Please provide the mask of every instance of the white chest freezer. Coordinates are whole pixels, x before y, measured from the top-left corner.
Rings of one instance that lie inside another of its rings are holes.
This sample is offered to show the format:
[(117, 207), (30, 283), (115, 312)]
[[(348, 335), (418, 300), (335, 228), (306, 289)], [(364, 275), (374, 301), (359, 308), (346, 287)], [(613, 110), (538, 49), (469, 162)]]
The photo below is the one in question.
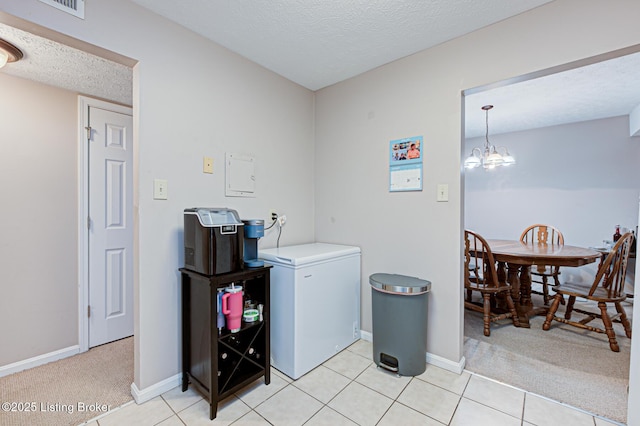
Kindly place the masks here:
[(261, 250), (260, 257), (273, 267), (271, 271), (270, 314), (271, 361), (273, 366), (295, 380), (308, 372), (357, 340), (360, 332), (360, 247), (320, 243), (313, 243)]

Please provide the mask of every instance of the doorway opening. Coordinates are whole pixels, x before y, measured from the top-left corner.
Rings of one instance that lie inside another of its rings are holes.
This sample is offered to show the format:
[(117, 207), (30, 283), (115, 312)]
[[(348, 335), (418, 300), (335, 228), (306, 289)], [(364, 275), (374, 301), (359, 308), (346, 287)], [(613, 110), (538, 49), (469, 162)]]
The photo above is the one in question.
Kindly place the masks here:
[(80, 95), (78, 103), (80, 118), (78, 156), (82, 173), (79, 185), (80, 220), (86, 220), (86, 225), (81, 227), (81, 285), (79, 301), (81, 319), (80, 330), (81, 351), (133, 335), (133, 120), (131, 108), (86, 97)]
[[(559, 228), (564, 234), (565, 244), (586, 247), (602, 245), (602, 239), (611, 239), (616, 223), (634, 231), (638, 223), (638, 201), (640, 176), (635, 175), (640, 157), (640, 144), (631, 140), (627, 116), (621, 114), (607, 115), (597, 111), (606, 102), (589, 100), (587, 91), (578, 89), (573, 97), (566, 94), (581, 79), (593, 74), (595, 87), (610, 87), (601, 79), (620, 65), (631, 66), (631, 70), (618, 69), (618, 79), (626, 80), (627, 72), (634, 76), (640, 69), (639, 45), (491, 85), (463, 91), (463, 107), (466, 129), (462, 152), (465, 159), (474, 147), (481, 146), (486, 136), (482, 105), (493, 104), (489, 134), (492, 144), (507, 146), (516, 160), (516, 165), (484, 172), (481, 168), (464, 171), (464, 227), (478, 232), (486, 238), (517, 240), (526, 227), (535, 223), (545, 223)], [(606, 339), (602, 344), (603, 355), (616, 358), (608, 364), (617, 371), (611, 375), (611, 396), (606, 396), (597, 372), (587, 368), (595, 362), (589, 350), (590, 337), (558, 328), (555, 322), (549, 331), (541, 331), (542, 316), (532, 319), (531, 329), (516, 329), (509, 319), (492, 324), (490, 337), (483, 336), (481, 324), (477, 331), (478, 316), (465, 309), (465, 356), (469, 371), (479, 372), (489, 355), (498, 357), (490, 372), (481, 374), (618, 421), (626, 420), (626, 396), (631, 359), (630, 340), (623, 335), (617, 341), (623, 345), (620, 355), (610, 351)], [(598, 263), (580, 268), (561, 268), (561, 282), (592, 282)], [(552, 121), (559, 116), (572, 116), (577, 108), (570, 103), (578, 99), (596, 115), (582, 120)], [(570, 401), (568, 389), (596, 389), (597, 398), (583, 393)], [(575, 338), (578, 350), (570, 351), (567, 342), (553, 342), (563, 336)], [(537, 128), (530, 126), (538, 113), (551, 120)], [(573, 354), (585, 356), (584, 360), (571, 362), (562, 368), (560, 362), (569, 360)], [(631, 264), (627, 279), (632, 291), (635, 280)], [(634, 307), (631, 301), (625, 308), (629, 317), (633, 316)], [(505, 334), (513, 335), (506, 344), (500, 343)], [(536, 306), (544, 304), (541, 297), (533, 301)], [(549, 389), (552, 383), (560, 384), (556, 390)], [(601, 411), (614, 408), (617, 414)], [(557, 106), (566, 111), (553, 112)], [(640, 96), (636, 96), (636, 105), (640, 105)], [(557, 87), (551, 92), (544, 87)], [(529, 125), (516, 126), (521, 121)], [(633, 164), (628, 170), (623, 166)]]
[[(48, 251), (64, 253), (64, 259), (71, 259), (70, 278), (62, 282), (50, 279), (41, 281), (55, 292), (58, 299), (49, 298), (46, 304), (56, 310), (56, 300), (64, 299), (75, 308), (58, 306), (56, 314), (40, 321), (37, 328), (44, 334), (51, 323), (57, 329), (73, 330), (74, 336), (65, 336), (63, 340), (52, 333), (41, 339), (44, 349), (19, 359), (13, 371), (25, 370), (89, 350), (86, 295), (84, 260), (86, 246), (82, 239), (87, 226), (84, 204), (88, 191), (84, 186), (82, 154), (77, 149), (78, 134), (86, 142), (86, 130), (75, 130), (82, 126), (82, 111), (78, 114), (77, 93), (87, 94), (92, 103), (104, 102), (110, 111), (124, 108), (131, 115), (131, 106), (133, 93), (133, 71), (136, 61), (6, 14), (0, 14), (0, 32), (3, 38), (8, 39), (20, 46), (32, 46), (38, 54), (25, 55), (24, 61), (36, 61), (38, 66), (2, 70), (7, 74), (27, 82), (34, 82), (40, 86), (55, 88), (66, 94), (64, 99), (74, 99), (76, 109), (73, 113), (66, 107), (64, 117), (53, 114), (54, 105), (47, 113), (56, 116), (59, 127), (51, 128), (49, 135), (37, 141), (32, 140), (27, 144), (37, 148), (39, 142), (53, 147), (62, 145), (60, 138), (65, 140), (65, 147), (76, 144), (64, 153), (65, 163), (58, 163), (53, 157), (45, 159), (47, 163), (64, 169), (64, 175), (72, 177), (67, 188), (72, 188), (71, 181), (75, 180), (78, 190), (73, 194), (72, 201), (65, 203), (65, 210), (62, 216), (72, 221), (72, 228), (54, 238), (45, 238), (43, 233), (34, 227), (35, 234), (33, 239), (44, 252)], [(41, 169), (30, 167), (31, 173), (45, 187), (56, 178), (56, 174), (46, 173)], [(73, 72), (63, 73), (56, 69), (50, 69), (45, 65), (64, 63), (73, 68)], [(55, 191), (51, 191), (51, 196), (42, 207), (42, 212), (49, 212), (50, 202), (62, 203)], [(33, 123), (35, 111), (23, 117), (11, 117), (19, 122)], [(123, 297), (112, 292), (110, 302), (112, 307)], [(31, 304), (17, 308), (31, 312), (36, 311)], [(117, 270), (118, 262), (111, 262), (111, 272)], [(117, 174), (111, 173), (112, 183), (117, 180)], [(47, 59), (48, 54), (55, 55), (55, 60)], [(112, 316), (117, 316), (117, 309), (112, 309)], [(131, 172), (128, 185), (133, 185)], [(64, 54), (73, 59), (62, 60)], [(70, 131), (61, 134), (60, 128)], [(133, 304), (126, 310), (133, 311)], [(16, 182), (18, 190), (22, 183)], [(119, 167), (114, 165), (112, 173)], [(104, 84), (105, 80), (114, 84)], [(21, 251), (15, 250), (17, 257)], [(118, 258), (114, 255), (111, 260)]]

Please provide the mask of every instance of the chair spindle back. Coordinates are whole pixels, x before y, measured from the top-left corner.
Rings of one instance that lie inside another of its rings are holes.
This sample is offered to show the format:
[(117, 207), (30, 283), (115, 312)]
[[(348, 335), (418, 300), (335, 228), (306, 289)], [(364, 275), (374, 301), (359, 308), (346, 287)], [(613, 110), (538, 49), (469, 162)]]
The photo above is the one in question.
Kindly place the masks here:
[(625, 293), (625, 283), (629, 254), (634, 237), (632, 233), (628, 232), (623, 235), (616, 243), (600, 266), (597, 273), (589, 293), (591, 297), (599, 286), (607, 290), (608, 297), (613, 298), (619, 297)]
[(556, 228), (554, 226), (541, 224), (536, 224), (530, 226), (523, 231), (520, 238), (522, 242), (530, 244), (536, 243), (541, 244), (564, 245), (564, 238), (562, 233)]
[(499, 283), (494, 258), (492, 253), (485, 239), (477, 233), (469, 230), (465, 230), (465, 263), (464, 267), (465, 273), (465, 286), (473, 282), (475, 287), (484, 288), (489, 288), (498, 287)]

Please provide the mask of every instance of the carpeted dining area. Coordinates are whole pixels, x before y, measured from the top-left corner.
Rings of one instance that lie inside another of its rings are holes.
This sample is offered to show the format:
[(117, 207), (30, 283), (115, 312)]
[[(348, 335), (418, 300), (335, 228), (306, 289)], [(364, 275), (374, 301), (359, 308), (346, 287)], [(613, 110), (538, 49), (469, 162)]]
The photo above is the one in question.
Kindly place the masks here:
[[(630, 355), (630, 342), (620, 324), (614, 324), (621, 351), (616, 353), (610, 350), (606, 335), (593, 333), (554, 321), (549, 331), (542, 331), (543, 316), (531, 317), (531, 328), (516, 328), (509, 319), (491, 323), (491, 336), (484, 336), (482, 313), (465, 310), (464, 351), (467, 370), (555, 400), (622, 423), (626, 423), (627, 401)], [(632, 298), (622, 303), (631, 321), (633, 308)], [(576, 306), (588, 307), (585, 302), (576, 302)], [(542, 301), (535, 300), (534, 304), (542, 305)], [(563, 313), (564, 306), (558, 312)]]

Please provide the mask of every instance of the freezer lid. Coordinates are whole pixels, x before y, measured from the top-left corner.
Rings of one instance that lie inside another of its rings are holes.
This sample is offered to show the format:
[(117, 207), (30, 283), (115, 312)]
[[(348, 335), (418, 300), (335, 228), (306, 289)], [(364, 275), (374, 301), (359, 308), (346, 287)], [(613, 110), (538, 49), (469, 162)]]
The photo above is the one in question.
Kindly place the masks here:
[(259, 250), (259, 257), (269, 262), (274, 263), (296, 266), (303, 265), (319, 261), (327, 260), (352, 255), (360, 254), (360, 247), (333, 244), (323, 243), (313, 243), (268, 249)]

